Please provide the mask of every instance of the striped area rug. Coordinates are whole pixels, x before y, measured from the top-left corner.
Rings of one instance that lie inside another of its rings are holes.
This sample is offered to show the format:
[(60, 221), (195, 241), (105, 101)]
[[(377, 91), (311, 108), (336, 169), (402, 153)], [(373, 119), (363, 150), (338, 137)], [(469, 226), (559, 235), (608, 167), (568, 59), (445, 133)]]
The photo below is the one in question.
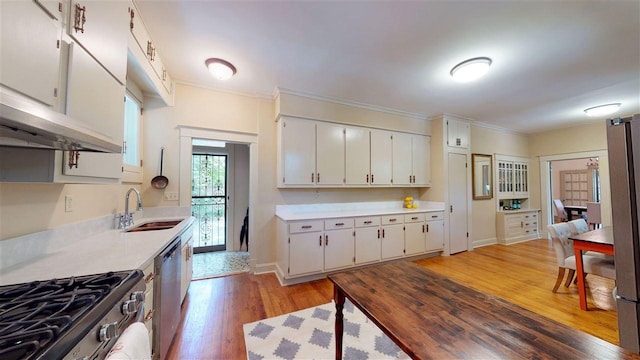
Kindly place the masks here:
[[(333, 359), (335, 355), (335, 337), (334, 333), (335, 313), (335, 306), (333, 302), (327, 304), (243, 325), (244, 335), (248, 360), (277, 359)], [(408, 359), (409, 357), (402, 351), (374, 324), (351, 303), (346, 299), (344, 313), (343, 359)]]

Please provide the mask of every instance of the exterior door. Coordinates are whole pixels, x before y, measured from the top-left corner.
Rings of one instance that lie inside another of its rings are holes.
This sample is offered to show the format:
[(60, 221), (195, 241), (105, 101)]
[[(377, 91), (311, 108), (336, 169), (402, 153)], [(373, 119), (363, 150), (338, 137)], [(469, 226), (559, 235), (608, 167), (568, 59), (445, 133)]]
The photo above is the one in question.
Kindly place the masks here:
[(196, 219), (194, 226), (194, 253), (226, 250), (227, 197), (227, 155), (199, 154), (193, 154), (192, 165), (192, 214)]
[(450, 254), (452, 254), (468, 250), (468, 230), (467, 217), (468, 213), (467, 200), (468, 196), (467, 181), (467, 155), (464, 154), (450, 153), (448, 161), (449, 169), (448, 168), (449, 196), (450, 207), (449, 228), (449, 236)]

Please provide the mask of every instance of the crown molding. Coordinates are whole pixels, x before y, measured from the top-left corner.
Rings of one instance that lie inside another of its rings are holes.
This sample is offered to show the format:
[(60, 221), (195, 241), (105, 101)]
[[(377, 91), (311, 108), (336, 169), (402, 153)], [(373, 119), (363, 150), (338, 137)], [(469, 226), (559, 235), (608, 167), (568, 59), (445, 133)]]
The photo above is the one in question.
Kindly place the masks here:
[(403, 111), (390, 108), (347, 100), (305, 92), (279, 87), (275, 87), (273, 95), (275, 99), (280, 94), (284, 94), (298, 96), (315, 100), (331, 102), (342, 105), (380, 112), (395, 115), (408, 117), (419, 120), (429, 120), (430, 116), (425, 114), (420, 114)]
[(202, 89), (220, 92), (235, 95), (253, 98), (256, 98), (270, 100), (274, 100), (274, 97), (272, 95), (264, 93), (253, 93), (236, 90), (225, 89), (211, 86), (206, 86), (201, 84), (180, 80), (175, 80), (174, 78), (174, 83)]

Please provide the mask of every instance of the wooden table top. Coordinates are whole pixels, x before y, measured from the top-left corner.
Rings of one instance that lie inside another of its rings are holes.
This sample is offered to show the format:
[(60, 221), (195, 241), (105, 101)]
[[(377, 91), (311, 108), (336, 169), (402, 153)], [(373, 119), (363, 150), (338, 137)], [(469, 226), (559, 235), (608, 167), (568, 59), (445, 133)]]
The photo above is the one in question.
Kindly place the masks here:
[(347, 298), (386, 333), (405, 352), (414, 359), (489, 359), (498, 358), (519, 359), (640, 359), (640, 356), (593, 336), (566, 326), (493, 296), (468, 288), (434, 272), (408, 261), (398, 261), (390, 263), (329, 275), (337, 290), (342, 291)]
[(584, 241), (606, 245), (613, 245), (614, 241), (613, 228), (612, 226), (608, 226), (602, 228), (586, 232), (581, 234), (573, 235), (569, 236), (569, 239), (574, 240)]

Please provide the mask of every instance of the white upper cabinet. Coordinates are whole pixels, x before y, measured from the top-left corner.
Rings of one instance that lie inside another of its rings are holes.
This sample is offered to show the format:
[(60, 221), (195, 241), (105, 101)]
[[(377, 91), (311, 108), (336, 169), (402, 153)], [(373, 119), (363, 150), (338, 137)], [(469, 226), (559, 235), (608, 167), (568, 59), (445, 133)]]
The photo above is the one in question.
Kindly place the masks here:
[(412, 158), (413, 180), (413, 185), (430, 185), (431, 181), (430, 166), (430, 136), (414, 135), (412, 137)]
[(346, 185), (365, 185), (369, 184), (371, 175), (370, 166), (371, 161), (370, 156), (370, 130), (365, 128), (346, 127), (345, 138), (345, 161), (346, 165), (345, 172)]
[(521, 199), (529, 197), (529, 163), (528, 159), (524, 158), (500, 155), (495, 155), (495, 161), (496, 177), (497, 181), (496, 188), (498, 199)]
[[(71, 44), (69, 54), (69, 62), (67, 92), (67, 114), (72, 117), (81, 121), (91, 128), (111, 137), (117, 142), (122, 143), (124, 135), (124, 106), (125, 86), (115, 81), (109, 73), (92, 59), (84, 49), (75, 44)], [(99, 90), (99, 96), (95, 91)]]
[(0, 64), (0, 83), (5, 86), (50, 106), (56, 106), (59, 80), (60, 64), (60, 49), (61, 27), (59, 19), (61, 12), (55, 7), (42, 7), (31, 1), (0, 1), (0, 53), (2, 57)]
[(457, 120), (451, 119), (447, 119), (447, 144), (449, 147), (460, 148), (469, 148), (470, 132), (470, 126), (468, 122)]
[(371, 175), (370, 184), (376, 186), (387, 186), (391, 185), (392, 173), (392, 133), (388, 131), (371, 129)]
[(282, 118), (280, 122), (279, 130), (281, 135), (279, 144), (280, 148), (280, 170), (281, 175), (278, 180), (281, 185), (315, 185), (315, 153), (316, 149), (315, 142), (315, 123), (313, 122), (296, 119)]
[(344, 176), (345, 172), (345, 130), (344, 126), (325, 123), (316, 123), (316, 185), (340, 185), (344, 184), (345, 180)]
[(285, 187), (329, 187), (356, 186), (360, 187), (381, 186), (428, 186), (430, 182), (429, 160), (430, 156), (430, 140), (428, 136), (394, 132), (363, 127), (351, 126), (296, 118), (282, 117), (279, 122), (278, 131), (278, 187)]
[(125, 1), (100, 1), (72, 0), (71, 2), (68, 34), (73, 38), (83, 47), (112, 75), (122, 84), (126, 84), (127, 56), (127, 41), (129, 25), (127, 17), (129, 4)]
[(393, 185), (412, 185), (412, 134), (394, 133), (392, 142), (393, 146), (392, 154), (393, 158), (392, 164), (393, 170)]

